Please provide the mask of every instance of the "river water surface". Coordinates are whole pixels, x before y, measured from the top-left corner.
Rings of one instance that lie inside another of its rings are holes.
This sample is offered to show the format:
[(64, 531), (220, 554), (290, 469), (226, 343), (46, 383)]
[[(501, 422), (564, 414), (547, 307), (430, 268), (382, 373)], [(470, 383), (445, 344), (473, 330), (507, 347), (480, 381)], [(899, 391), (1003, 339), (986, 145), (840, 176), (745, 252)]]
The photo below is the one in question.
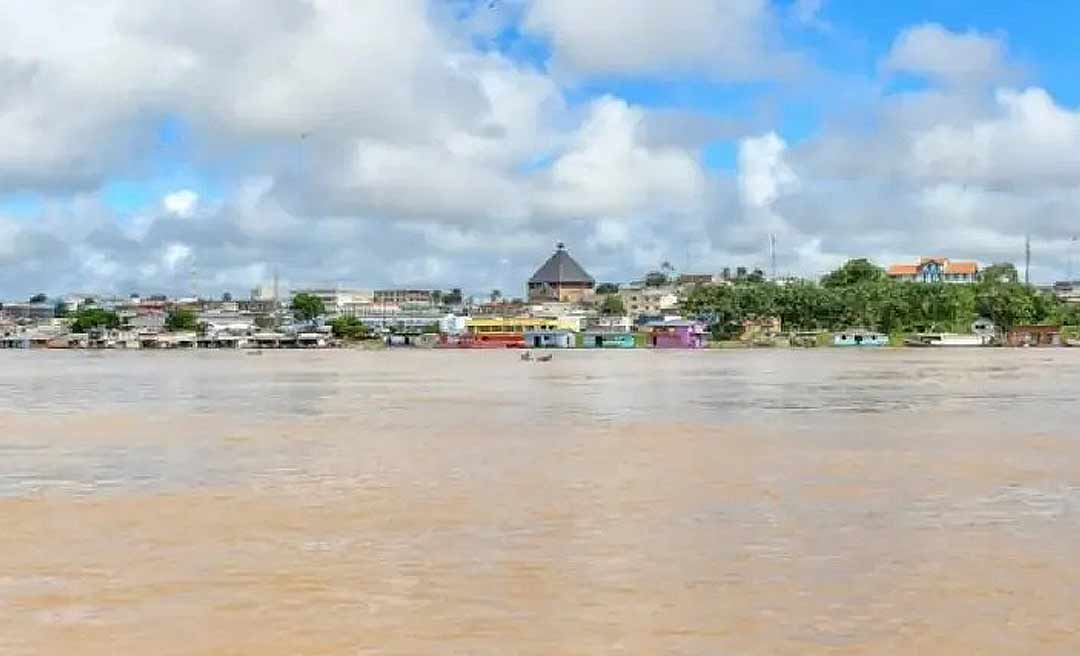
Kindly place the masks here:
[(515, 352), (269, 352), (257, 358), (238, 353), (0, 352), (0, 654), (310, 655), (397, 654), (1080, 654), (1080, 350), (909, 350), (559, 352), (552, 363), (520, 363)]

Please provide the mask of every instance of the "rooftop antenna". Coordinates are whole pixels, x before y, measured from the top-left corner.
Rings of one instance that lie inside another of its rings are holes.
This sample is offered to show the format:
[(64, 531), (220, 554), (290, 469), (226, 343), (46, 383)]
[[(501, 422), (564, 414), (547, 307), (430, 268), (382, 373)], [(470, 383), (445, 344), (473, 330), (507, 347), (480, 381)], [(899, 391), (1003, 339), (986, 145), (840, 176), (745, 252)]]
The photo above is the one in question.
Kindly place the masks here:
[(1025, 241), (1025, 271), (1024, 275), (1025, 285), (1030, 284), (1030, 274), (1031, 250), (1030, 233), (1027, 233)]

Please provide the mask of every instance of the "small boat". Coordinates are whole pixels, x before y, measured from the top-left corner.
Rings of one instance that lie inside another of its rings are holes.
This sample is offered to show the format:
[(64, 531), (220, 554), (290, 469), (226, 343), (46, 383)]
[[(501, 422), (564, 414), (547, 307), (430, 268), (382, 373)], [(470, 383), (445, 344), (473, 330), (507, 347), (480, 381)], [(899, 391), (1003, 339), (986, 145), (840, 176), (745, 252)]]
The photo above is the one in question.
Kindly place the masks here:
[(989, 336), (969, 334), (935, 333), (926, 333), (913, 336), (904, 340), (905, 345), (911, 347), (973, 347), (986, 346), (991, 342)]
[(531, 352), (527, 351), (520, 353), (520, 359), (523, 361), (529, 361), (533, 360)]
[(248, 351), (245, 351), (246, 355), (253, 356), (259, 356), (263, 355), (263, 354), (262, 350), (252, 350)]
[(535, 360), (538, 362), (549, 362), (553, 360), (553, 354), (545, 354), (547, 355), (538, 356)]

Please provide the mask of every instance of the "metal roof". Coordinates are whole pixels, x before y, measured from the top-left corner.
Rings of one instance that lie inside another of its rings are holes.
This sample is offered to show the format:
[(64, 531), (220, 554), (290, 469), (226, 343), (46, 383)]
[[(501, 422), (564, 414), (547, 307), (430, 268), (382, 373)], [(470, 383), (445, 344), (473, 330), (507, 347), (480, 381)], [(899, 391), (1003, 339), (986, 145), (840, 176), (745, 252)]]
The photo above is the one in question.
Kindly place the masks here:
[(556, 251), (536, 272), (529, 280), (529, 283), (550, 284), (583, 283), (595, 283), (594, 278), (587, 273), (567, 252), (564, 245), (559, 243)]

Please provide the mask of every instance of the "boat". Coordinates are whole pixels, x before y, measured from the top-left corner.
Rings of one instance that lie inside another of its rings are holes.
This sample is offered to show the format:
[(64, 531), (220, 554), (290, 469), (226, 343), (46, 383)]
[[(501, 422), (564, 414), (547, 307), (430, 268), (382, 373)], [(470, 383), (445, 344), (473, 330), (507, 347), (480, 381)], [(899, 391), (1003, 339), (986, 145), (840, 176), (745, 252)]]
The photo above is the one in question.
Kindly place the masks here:
[(260, 350), (251, 350), (244, 352), (248, 355), (253, 356), (260, 356), (264, 353)]
[(923, 333), (904, 339), (904, 345), (911, 347), (975, 347), (986, 346), (990, 344), (990, 337), (985, 335), (945, 333)]
[(531, 352), (527, 351), (520, 353), (520, 359), (523, 361), (530, 361), (534, 358), (532, 358)]
[(553, 354), (545, 354), (547, 355), (542, 355), (535, 358), (535, 361), (540, 362), (550, 362), (553, 358)]
[(876, 332), (857, 329), (836, 333), (833, 335), (833, 345), (839, 347), (881, 347), (888, 346), (889, 340), (887, 335)]

